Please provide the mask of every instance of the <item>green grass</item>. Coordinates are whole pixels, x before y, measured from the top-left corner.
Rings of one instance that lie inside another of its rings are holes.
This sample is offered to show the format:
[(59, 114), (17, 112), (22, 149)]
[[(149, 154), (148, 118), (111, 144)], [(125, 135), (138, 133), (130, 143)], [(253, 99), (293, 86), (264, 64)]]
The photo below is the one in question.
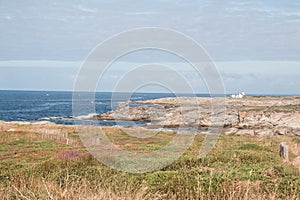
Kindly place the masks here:
[[(58, 199), (77, 199), (81, 197), (91, 198), (136, 199), (197, 199), (201, 198), (218, 199), (228, 198), (239, 199), (245, 199), (249, 198), (264, 199), (274, 197), (274, 199), (297, 199), (300, 189), (300, 180), (299, 171), (291, 165), (282, 161), (278, 154), (278, 144), (283, 140), (294, 141), (296, 137), (290, 138), (286, 137), (260, 138), (237, 136), (222, 136), (214, 149), (203, 159), (198, 159), (199, 148), (204, 138), (204, 135), (198, 135), (188, 151), (172, 164), (158, 171), (141, 174), (132, 174), (114, 170), (102, 164), (90, 155), (80, 146), (70, 146), (47, 140), (42, 140), (37, 136), (24, 133), (0, 133), (1, 140), (0, 163), (0, 196), (9, 199), (51, 199), (50, 197)], [(136, 139), (132, 140), (125, 134), (118, 130), (109, 129), (108, 136), (123, 149), (142, 152), (154, 150), (166, 144), (172, 137), (172, 133), (159, 132), (153, 139)], [(67, 152), (84, 153), (69, 159), (64, 159), (59, 156)]]
[(294, 142), (300, 144), (300, 136), (296, 137), (295, 137), (291, 140)]

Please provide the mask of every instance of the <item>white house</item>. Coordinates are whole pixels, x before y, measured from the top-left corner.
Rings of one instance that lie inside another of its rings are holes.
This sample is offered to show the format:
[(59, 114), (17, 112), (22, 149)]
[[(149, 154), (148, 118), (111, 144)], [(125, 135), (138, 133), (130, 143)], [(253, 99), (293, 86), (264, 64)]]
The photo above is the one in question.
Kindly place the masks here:
[(245, 96), (245, 92), (240, 92), (242, 93), (234, 94), (230, 95), (231, 98), (243, 98)]

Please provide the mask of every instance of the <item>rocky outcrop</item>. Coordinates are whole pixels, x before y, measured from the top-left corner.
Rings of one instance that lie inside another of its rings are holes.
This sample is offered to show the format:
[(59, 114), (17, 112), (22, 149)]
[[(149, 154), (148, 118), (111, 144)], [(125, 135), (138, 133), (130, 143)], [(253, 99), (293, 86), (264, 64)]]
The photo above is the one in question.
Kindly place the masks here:
[[(260, 135), (264, 136), (275, 135), (300, 135), (300, 97), (248, 97), (241, 99), (234, 99), (230, 98), (222, 99), (218, 99), (226, 102), (224, 120), (224, 134), (237, 135)], [(214, 123), (213, 116), (219, 116), (218, 111), (212, 109), (215, 100), (219, 98), (181, 97), (177, 98), (167, 98), (139, 101), (128, 101), (120, 104), (116, 110), (106, 113), (98, 115), (96, 119), (103, 120), (119, 120), (142, 121), (150, 122), (151, 126), (164, 127), (191, 127), (203, 130), (215, 125)]]

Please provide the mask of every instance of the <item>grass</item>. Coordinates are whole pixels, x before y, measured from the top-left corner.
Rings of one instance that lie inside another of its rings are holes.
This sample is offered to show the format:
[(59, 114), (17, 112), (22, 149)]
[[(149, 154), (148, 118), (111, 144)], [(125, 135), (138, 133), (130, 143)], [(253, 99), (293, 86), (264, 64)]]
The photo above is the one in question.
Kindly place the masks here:
[[(288, 141), (298, 141), (298, 137), (277, 137), (265, 138), (237, 136), (222, 136), (213, 150), (203, 159), (198, 159), (199, 149), (205, 135), (197, 135), (194, 142), (185, 154), (172, 164), (158, 171), (141, 174), (132, 174), (114, 170), (100, 163), (81, 146), (71, 146), (48, 140), (41, 140), (39, 135), (28, 133), (14, 133), (0, 132), (0, 198), (5, 199), (299, 199), (300, 187), (300, 175), (298, 170), (288, 163), (284, 163), (278, 155), (278, 144), (283, 140)], [(174, 135), (174, 132), (160, 132), (151, 139), (133, 139), (118, 129), (107, 128), (105, 131), (110, 139), (124, 149), (134, 151), (148, 152), (155, 150), (169, 142)]]
[(295, 137), (291, 140), (294, 142), (300, 144), (300, 137)]

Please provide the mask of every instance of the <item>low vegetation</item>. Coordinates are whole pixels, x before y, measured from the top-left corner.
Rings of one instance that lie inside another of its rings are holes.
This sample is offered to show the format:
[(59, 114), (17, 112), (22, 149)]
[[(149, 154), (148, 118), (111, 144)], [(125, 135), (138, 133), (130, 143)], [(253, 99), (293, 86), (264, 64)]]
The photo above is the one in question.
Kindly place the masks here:
[[(80, 145), (74, 146), (50, 140), (43, 140), (39, 134), (20, 132), (16, 133), (10, 132), (0, 132), (0, 198), (5, 199), (300, 199), (300, 175), (298, 170), (289, 163), (284, 162), (278, 155), (278, 146), (281, 141), (292, 142), (299, 141), (299, 138), (283, 136), (264, 138), (244, 136), (222, 136), (211, 153), (203, 159), (198, 158), (200, 145), (205, 136), (197, 135), (195, 141), (183, 156), (172, 164), (158, 171), (141, 174), (132, 174), (114, 170), (100, 163), (86, 151), (84, 147)], [(172, 137), (173, 132), (160, 132), (152, 139), (133, 139), (118, 129), (107, 129), (107, 133), (110, 139), (116, 143), (122, 148), (134, 151), (152, 151), (166, 144)], [(76, 138), (76, 134), (70, 137)]]

